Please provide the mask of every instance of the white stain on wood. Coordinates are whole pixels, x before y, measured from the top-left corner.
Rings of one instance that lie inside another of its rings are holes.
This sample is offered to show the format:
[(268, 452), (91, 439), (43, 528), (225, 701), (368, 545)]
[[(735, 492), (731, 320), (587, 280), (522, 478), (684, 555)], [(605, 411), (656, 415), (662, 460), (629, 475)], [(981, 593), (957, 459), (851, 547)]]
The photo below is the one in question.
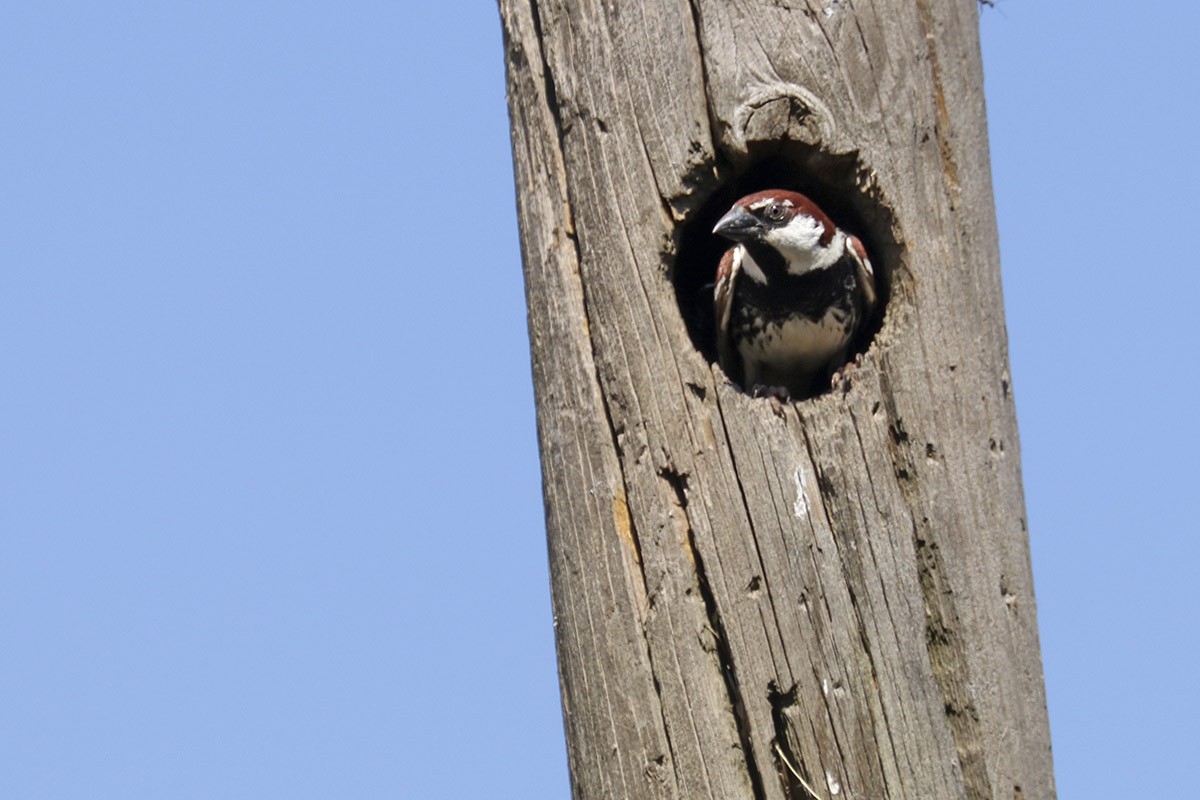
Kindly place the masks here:
[(826, 781), (831, 795), (836, 796), (840, 793), (841, 789), (840, 783), (832, 772), (826, 771)]
[(802, 519), (807, 517), (810, 509), (809, 501), (807, 495), (807, 485), (802, 466), (797, 468), (794, 472), (797, 496), (793, 506), (795, 516)]

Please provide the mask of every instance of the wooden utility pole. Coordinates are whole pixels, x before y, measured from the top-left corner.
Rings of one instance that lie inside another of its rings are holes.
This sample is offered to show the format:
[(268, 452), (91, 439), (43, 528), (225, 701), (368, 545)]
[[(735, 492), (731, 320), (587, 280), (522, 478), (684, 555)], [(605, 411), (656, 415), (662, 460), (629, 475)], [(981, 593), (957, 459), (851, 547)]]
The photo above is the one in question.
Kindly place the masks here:
[[(975, 1), (957, 0), (502, 0), (518, 207), (525, 267), (563, 703), (574, 794), (577, 798), (1051, 799), (1054, 789), (1005, 334), (989, 167)], [(713, 365), (706, 293), (720, 248), (708, 231), (738, 193), (775, 187), (804, 190), (866, 242), (884, 282), (885, 304), (849, 390), (782, 407), (744, 395)]]

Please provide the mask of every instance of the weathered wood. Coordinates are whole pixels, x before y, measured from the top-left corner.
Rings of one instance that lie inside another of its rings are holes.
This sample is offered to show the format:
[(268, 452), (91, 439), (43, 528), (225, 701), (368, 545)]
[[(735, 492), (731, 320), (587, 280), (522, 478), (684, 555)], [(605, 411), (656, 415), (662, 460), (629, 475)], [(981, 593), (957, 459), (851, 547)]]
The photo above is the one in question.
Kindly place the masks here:
[[(974, 1), (966, 0), (783, 1), (715, 0), (499, 0), (505, 35), (518, 207), (525, 267), (563, 700), (574, 794), (580, 798), (806, 798), (809, 785), (820, 798), (1053, 798), (1054, 792), (1003, 317)], [(771, 156), (835, 200), (861, 224), (891, 288), (886, 314), (849, 392), (786, 406), (782, 415), (730, 385), (689, 336), (674, 287), (712, 267), (686, 248), (686, 229), (703, 218), (707, 199)]]

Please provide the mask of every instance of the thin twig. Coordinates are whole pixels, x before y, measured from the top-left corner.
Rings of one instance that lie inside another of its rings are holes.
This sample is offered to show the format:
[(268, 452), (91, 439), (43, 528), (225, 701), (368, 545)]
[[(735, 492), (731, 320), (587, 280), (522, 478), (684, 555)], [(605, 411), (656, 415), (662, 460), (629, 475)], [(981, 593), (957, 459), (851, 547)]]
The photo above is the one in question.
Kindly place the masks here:
[(774, 741), (773, 745), (775, 752), (792, 775), (813, 800), (823, 800), (791, 763), (785, 754), (778, 741)]

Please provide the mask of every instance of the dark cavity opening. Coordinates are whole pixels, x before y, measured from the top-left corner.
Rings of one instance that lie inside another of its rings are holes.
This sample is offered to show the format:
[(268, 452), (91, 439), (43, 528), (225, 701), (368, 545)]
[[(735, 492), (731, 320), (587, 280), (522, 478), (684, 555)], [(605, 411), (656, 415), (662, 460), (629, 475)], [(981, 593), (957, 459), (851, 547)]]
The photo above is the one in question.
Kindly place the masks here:
[[(716, 361), (715, 324), (713, 309), (713, 288), (718, 262), (731, 243), (711, 232), (717, 221), (741, 197), (764, 189), (789, 189), (806, 195), (822, 208), (839, 227), (859, 237), (868, 251), (876, 279), (878, 304), (851, 346), (850, 359), (867, 352), (882, 325), (891, 294), (893, 269), (899, 262), (901, 248), (896, 241), (894, 218), (866, 173), (856, 154), (833, 156), (813, 147), (792, 142), (781, 146), (772, 142), (751, 150), (747, 166), (740, 170), (723, 165), (718, 171), (725, 174), (721, 183), (680, 229), (673, 281), (681, 313), (694, 346), (712, 363)], [(770, 152), (760, 152), (770, 146)]]

